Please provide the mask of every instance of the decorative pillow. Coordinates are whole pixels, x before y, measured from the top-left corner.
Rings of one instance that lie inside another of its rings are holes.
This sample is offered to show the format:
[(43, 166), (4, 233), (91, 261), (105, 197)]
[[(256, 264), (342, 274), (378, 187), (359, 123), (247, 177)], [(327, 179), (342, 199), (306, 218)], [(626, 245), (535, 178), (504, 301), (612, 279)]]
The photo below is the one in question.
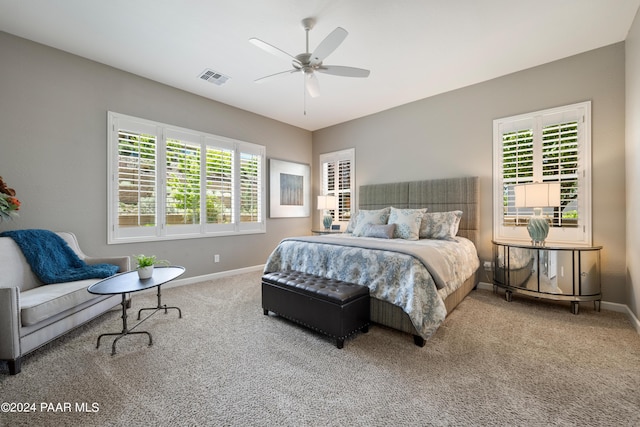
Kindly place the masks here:
[(389, 216), (389, 212), (390, 208), (385, 208), (378, 210), (359, 210), (356, 220), (356, 224), (353, 233), (354, 236), (363, 236), (364, 230), (367, 224), (382, 225), (386, 224)]
[(395, 224), (391, 224), (379, 225), (368, 224), (365, 228), (363, 237), (370, 237), (386, 239), (392, 239), (393, 237), (396, 226)]
[(357, 214), (351, 217), (345, 230), (346, 233), (352, 233), (354, 232), (357, 221)]
[(394, 237), (409, 240), (418, 240), (420, 228), (424, 214), (426, 213), (426, 208), (422, 209), (397, 209), (392, 206), (389, 218), (389, 224), (395, 224), (395, 228)]
[(463, 212), (458, 210), (457, 211), (443, 212), (431, 212), (424, 215), (420, 229), (420, 237), (424, 238), (446, 240), (452, 240), (457, 234), (461, 217)]

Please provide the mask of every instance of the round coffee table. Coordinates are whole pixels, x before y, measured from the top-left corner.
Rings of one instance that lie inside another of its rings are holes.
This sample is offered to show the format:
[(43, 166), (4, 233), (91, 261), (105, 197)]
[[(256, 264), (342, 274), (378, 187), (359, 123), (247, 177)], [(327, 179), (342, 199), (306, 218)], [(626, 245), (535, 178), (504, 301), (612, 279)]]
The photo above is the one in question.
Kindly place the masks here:
[[(152, 277), (148, 279), (140, 279), (136, 270), (118, 274), (100, 281), (88, 287), (88, 292), (94, 294), (107, 295), (122, 294), (122, 320), (123, 324), (121, 332), (107, 333), (102, 334), (98, 337), (96, 348), (99, 348), (101, 338), (104, 336), (116, 336), (112, 345), (112, 355), (116, 354), (116, 344), (119, 339), (127, 335), (134, 334), (146, 334), (149, 339), (149, 347), (153, 344), (152, 337), (150, 333), (146, 331), (134, 331), (134, 329), (158, 311), (164, 309), (166, 314), (169, 309), (177, 309), (180, 317), (182, 317), (181, 310), (177, 307), (168, 307), (161, 303), (161, 285), (166, 283), (178, 277), (184, 273), (185, 268), (180, 266), (160, 266), (154, 268)], [(127, 308), (128, 304), (126, 298), (127, 294), (144, 290), (157, 286), (157, 307), (141, 308), (138, 313), (138, 321), (140, 318), (140, 313), (144, 310), (152, 310), (154, 311), (131, 328), (127, 326)]]

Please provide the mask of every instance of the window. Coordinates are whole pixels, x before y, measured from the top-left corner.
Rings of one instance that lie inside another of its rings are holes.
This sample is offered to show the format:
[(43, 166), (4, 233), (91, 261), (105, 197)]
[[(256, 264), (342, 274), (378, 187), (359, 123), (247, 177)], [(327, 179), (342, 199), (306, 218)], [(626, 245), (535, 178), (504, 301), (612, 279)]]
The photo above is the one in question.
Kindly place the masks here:
[(495, 239), (529, 240), (526, 224), (528, 217), (532, 215), (532, 208), (516, 208), (513, 186), (517, 184), (540, 182), (559, 182), (561, 190), (560, 207), (543, 207), (543, 214), (551, 221), (547, 242), (591, 245), (591, 102), (582, 103), (511, 117), (494, 120), (494, 235)]
[(109, 112), (108, 116), (109, 192), (109, 243), (200, 237), (265, 232), (265, 167), (265, 147), (258, 145)]
[(347, 223), (351, 219), (353, 198), (355, 182), (355, 149), (349, 149), (320, 155), (320, 181), (321, 195), (328, 195), (337, 196), (338, 200), (337, 210), (331, 210), (330, 213), (333, 217), (335, 222)]

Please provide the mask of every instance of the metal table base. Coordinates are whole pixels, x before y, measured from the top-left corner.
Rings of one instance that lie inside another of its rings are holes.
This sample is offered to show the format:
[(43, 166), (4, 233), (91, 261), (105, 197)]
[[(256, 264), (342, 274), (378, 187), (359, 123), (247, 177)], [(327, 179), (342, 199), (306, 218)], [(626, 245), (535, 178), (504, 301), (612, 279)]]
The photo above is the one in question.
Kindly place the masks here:
[[(160, 310), (164, 310), (166, 314), (169, 309), (173, 309), (178, 310), (179, 317), (182, 318), (181, 310), (177, 307), (169, 307), (161, 303), (161, 285), (174, 279), (184, 273), (184, 267), (178, 266), (164, 266), (155, 268), (152, 277), (145, 279), (140, 279), (136, 271), (123, 272), (105, 279), (88, 287), (88, 293), (103, 295), (110, 295), (121, 294), (122, 299), (121, 303), (122, 311), (122, 332), (104, 333), (98, 336), (96, 348), (100, 347), (101, 339), (106, 336), (115, 336), (112, 345), (112, 350), (111, 355), (115, 355), (117, 342), (123, 337), (127, 335), (140, 334), (146, 334), (149, 340), (148, 346), (153, 345), (153, 339), (151, 334), (147, 331), (137, 331), (136, 328), (150, 317)], [(157, 289), (157, 306), (139, 309), (138, 318), (139, 322), (129, 328), (127, 321), (127, 308), (130, 307), (130, 301), (127, 301), (127, 294), (145, 290), (155, 286)], [(153, 310), (153, 312), (140, 320), (142, 310)]]
[[(182, 314), (180, 308), (176, 307), (170, 307), (161, 304), (161, 286), (157, 286), (158, 289), (157, 294), (157, 307), (149, 307), (140, 309), (137, 317), (140, 321), (132, 327), (128, 329), (127, 318), (128, 318), (127, 311), (127, 307), (128, 303), (126, 299), (126, 293), (122, 293), (122, 300), (121, 304), (122, 308), (122, 322), (123, 324), (121, 332), (105, 333), (98, 336), (96, 348), (99, 348), (101, 338), (105, 336), (116, 336), (112, 344), (112, 350), (111, 354), (112, 356), (116, 354), (116, 344), (118, 340), (127, 335), (140, 334), (146, 334), (149, 339), (148, 347), (153, 345), (153, 338), (149, 331), (135, 331), (133, 330), (158, 311), (164, 309), (166, 314), (170, 308), (178, 310), (179, 318), (182, 318)], [(152, 310), (154, 311), (141, 320), (140, 319), (141, 313), (144, 310)]]
[(111, 355), (116, 355), (116, 344), (119, 339), (127, 335), (138, 334), (146, 334), (149, 338), (149, 342), (148, 346), (152, 346), (153, 342), (151, 334), (147, 331), (132, 331), (149, 317), (155, 313), (153, 313), (129, 329), (127, 325), (127, 308), (126, 293), (122, 293), (122, 300), (121, 304), (122, 308), (122, 317), (123, 327), (121, 332), (107, 333), (100, 334), (97, 340), (97, 344), (96, 348), (99, 348), (101, 338), (105, 336), (118, 336), (114, 340), (112, 344), (112, 351)]
[(176, 307), (169, 307), (165, 304), (164, 306), (161, 302), (161, 290), (159, 285), (157, 288), (157, 306), (155, 307), (141, 308), (138, 313), (137, 319), (140, 320), (141, 314), (142, 311), (147, 310), (154, 310), (154, 313), (151, 313), (151, 315), (155, 313), (155, 312), (164, 308), (165, 314), (167, 314), (169, 309), (174, 309), (178, 310), (179, 316), (179, 318), (182, 318), (182, 314), (180, 308)]

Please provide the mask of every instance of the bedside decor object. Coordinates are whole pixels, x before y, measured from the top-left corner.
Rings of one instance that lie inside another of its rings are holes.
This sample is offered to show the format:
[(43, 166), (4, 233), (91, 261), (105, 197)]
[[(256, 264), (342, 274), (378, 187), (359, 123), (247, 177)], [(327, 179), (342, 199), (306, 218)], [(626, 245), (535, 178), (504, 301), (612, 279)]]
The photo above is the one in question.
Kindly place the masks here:
[(324, 211), (323, 221), (323, 225), (325, 230), (329, 230), (331, 228), (333, 221), (333, 217), (328, 210), (335, 210), (337, 207), (337, 198), (334, 196), (323, 195), (317, 197), (318, 210)]
[(542, 208), (560, 206), (560, 182), (546, 182), (542, 183), (536, 182), (527, 184), (514, 185), (515, 207), (533, 208), (534, 215), (529, 218), (527, 227), (533, 246), (543, 246), (549, 231), (549, 223), (546, 217), (542, 216)]
[(16, 193), (14, 189), (8, 187), (0, 175), (0, 223), (4, 220), (11, 219), (18, 216), (17, 212), (20, 207), (20, 201), (15, 197)]
[(169, 262), (165, 260), (157, 260), (155, 255), (151, 256), (146, 256), (143, 254), (133, 256), (136, 261), (138, 275), (141, 280), (145, 280), (151, 278), (153, 274), (154, 266), (157, 265), (162, 265), (166, 266), (169, 265)]

